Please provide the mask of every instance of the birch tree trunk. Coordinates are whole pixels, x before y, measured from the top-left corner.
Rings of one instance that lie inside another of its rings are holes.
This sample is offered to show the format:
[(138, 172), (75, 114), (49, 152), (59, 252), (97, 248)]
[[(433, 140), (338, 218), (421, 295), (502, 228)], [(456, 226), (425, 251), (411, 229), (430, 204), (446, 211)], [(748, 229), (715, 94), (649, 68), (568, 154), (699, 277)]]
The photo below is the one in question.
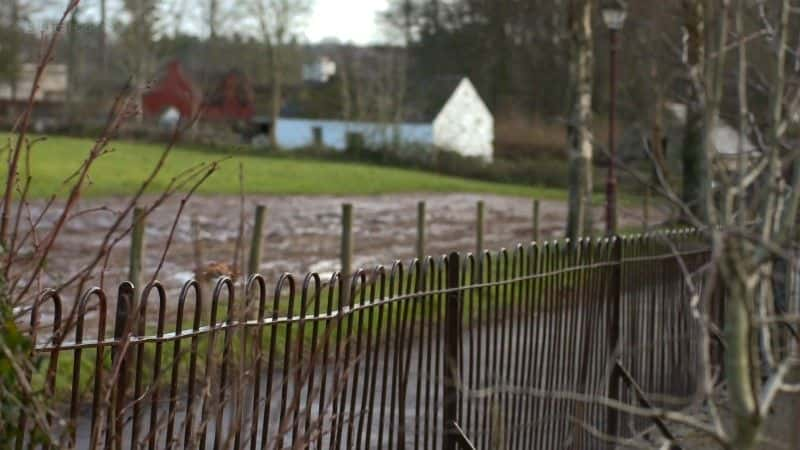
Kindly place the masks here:
[(277, 132), (277, 124), (280, 113), (282, 92), (281, 64), (280, 59), (280, 50), (277, 43), (273, 43), (269, 46), (270, 52), (270, 68), (272, 80), (272, 85), (270, 111), (270, 117), (272, 128), (270, 135), (270, 144), (273, 149), (278, 149)]
[(684, 50), (684, 58), (691, 84), (686, 110), (685, 132), (682, 148), (682, 199), (694, 215), (701, 216), (704, 204), (703, 179), (706, 172), (704, 165), (704, 123), (705, 117), (704, 82), (704, 62), (706, 49), (705, 36), (705, 15), (704, 0), (683, 0), (683, 4), (685, 17), (684, 28), (686, 35), (686, 46)]
[(592, 189), (592, 169), (593, 147), (591, 128), (592, 117), (593, 55), (592, 22), (593, 0), (568, 0), (567, 5), (567, 29), (569, 37), (569, 78), (568, 82), (569, 114), (567, 128), (569, 168), (569, 209), (567, 227), (567, 235), (572, 241), (584, 234), (583, 228), (589, 211)]
[[(746, 42), (740, 42), (738, 49), (737, 84), (738, 110), (739, 135), (737, 145), (737, 176), (736, 183), (739, 194), (735, 202), (731, 202), (730, 207), (734, 210), (729, 214), (731, 223), (735, 222), (739, 227), (744, 228), (749, 218), (746, 199), (744, 195), (746, 170), (745, 165), (745, 146), (749, 133), (748, 114), (749, 116), (747, 59), (748, 59), (747, 46)], [(747, 0), (737, 0), (737, 6), (735, 22), (737, 40), (742, 40), (745, 36), (744, 19)]]
[[(766, 416), (760, 404), (763, 393), (761, 385), (762, 362), (771, 359), (768, 326), (754, 325), (753, 316), (771, 316), (775, 313), (772, 292), (775, 279), (775, 268), (770, 258), (764, 258), (763, 249), (756, 249), (751, 242), (734, 234), (728, 234), (722, 245), (720, 268), (728, 296), (725, 308), (725, 376), (734, 424), (731, 440), (731, 448), (746, 450), (758, 448)], [(785, 47), (787, 35), (789, 0), (782, 0), (781, 5), (773, 83), (770, 95), (771, 116), (769, 139), (769, 167), (766, 172), (771, 182), (765, 184), (768, 194), (761, 210), (761, 235), (764, 242), (772, 241), (775, 225), (771, 219), (777, 217), (778, 178), (780, 178), (778, 149), (779, 129), (784, 91)], [(716, 120), (723, 90), (726, 38), (728, 34), (728, 11), (731, 0), (723, 0), (717, 17), (719, 22), (715, 45), (718, 53), (714, 61), (707, 59), (709, 68), (707, 81), (709, 94), (706, 124), (706, 153), (711, 151), (709, 140)], [(746, 91), (747, 55), (744, 42), (740, 42), (738, 75), (739, 79), (738, 92), (740, 106), (740, 153), (746, 137), (747, 96)], [(743, 216), (748, 204), (742, 182), (744, 171), (743, 155), (739, 154), (737, 184), (741, 191), (737, 218), (726, 214), (720, 221), (711, 216), (710, 226), (727, 225), (734, 222), (747, 223)], [(745, 35), (743, 21), (746, 5), (745, 0), (738, 0), (736, 15), (736, 30), (740, 38)], [(709, 208), (714, 207), (711, 195), (707, 195)], [(759, 339), (766, 344), (759, 347)]]
[(716, 242), (724, 248), (723, 256), (719, 262), (721, 275), (725, 281), (726, 291), (724, 338), (725, 345), (724, 358), (725, 379), (728, 387), (734, 424), (732, 448), (739, 450), (756, 449), (762, 423), (757, 404), (759, 375), (759, 360), (753, 350), (757, 348), (757, 337), (753, 332), (756, 328), (750, 325), (751, 313), (756, 307), (756, 288), (748, 277), (756, 268), (747, 264), (754, 249), (746, 247), (743, 240), (737, 237), (729, 235), (724, 242)]

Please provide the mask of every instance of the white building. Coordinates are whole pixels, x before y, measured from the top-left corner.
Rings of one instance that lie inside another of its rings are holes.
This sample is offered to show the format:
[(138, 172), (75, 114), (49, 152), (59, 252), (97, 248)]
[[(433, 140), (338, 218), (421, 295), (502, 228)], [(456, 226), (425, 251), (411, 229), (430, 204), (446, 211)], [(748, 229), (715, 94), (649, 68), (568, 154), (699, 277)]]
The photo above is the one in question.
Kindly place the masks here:
[(416, 144), (427, 145), (469, 156), (491, 160), (493, 156), (494, 126), (493, 116), (473, 85), (467, 78), (463, 77), (432, 119), (428, 121), (397, 124), (308, 119), (298, 118), (279, 118), (277, 124), (276, 135), (279, 146), (289, 149), (321, 144), (327, 147), (343, 151), (347, 147), (349, 135), (357, 134), (367, 145), (378, 146), (399, 141), (405, 144)]
[[(723, 158), (736, 158), (741, 150), (745, 154), (755, 154), (758, 150), (756, 145), (745, 135), (740, 143), (740, 134), (738, 130), (727, 123), (722, 118), (718, 118), (716, 127), (711, 134), (711, 140), (718, 157)], [(686, 105), (678, 103), (668, 102), (665, 107), (673, 116), (674, 120), (678, 123), (682, 131), (687, 119), (687, 109)]]
[(315, 83), (325, 83), (337, 73), (337, 65), (331, 58), (324, 56), (318, 58), (312, 62), (304, 64), (302, 68), (302, 73), (303, 81)]
[(494, 119), (491, 112), (473, 85), (467, 78), (463, 78), (433, 121), (433, 146), (456, 152), (466, 156), (476, 156), (489, 160), (493, 159), (494, 127)]
[[(53, 102), (58, 103), (64, 101), (68, 85), (67, 65), (51, 63), (46, 68), (39, 81), (39, 86), (34, 99), (35, 102)], [(37, 69), (37, 64), (31, 63), (26, 63), (21, 66), (15, 90), (9, 82), (0, 82), (0, 101), (8, 101), (27, 102), (35, 77)], [(16, 98), (11, 97), (15, 94)]]

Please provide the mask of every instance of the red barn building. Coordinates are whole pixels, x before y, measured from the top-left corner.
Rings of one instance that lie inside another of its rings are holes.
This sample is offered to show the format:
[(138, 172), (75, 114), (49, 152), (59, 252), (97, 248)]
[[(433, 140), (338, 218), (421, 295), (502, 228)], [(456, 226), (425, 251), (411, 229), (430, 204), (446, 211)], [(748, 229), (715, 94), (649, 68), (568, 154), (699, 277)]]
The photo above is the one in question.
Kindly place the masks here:
[(215, 90), (208, 95), (204, 95), (184, 72), (179, 62), (175, 61), (168, 64), (165, 76), (142, 96), (143, 113), (147, 117), (158, 117), (169, 108), (175, 108), (184, 119), (199, 114), (199, 120), (222, 122), (239, 121), (250, 121), (255, 113), (253, 92), (249, 82), (240, 72), (232, 71), (224, 76)]

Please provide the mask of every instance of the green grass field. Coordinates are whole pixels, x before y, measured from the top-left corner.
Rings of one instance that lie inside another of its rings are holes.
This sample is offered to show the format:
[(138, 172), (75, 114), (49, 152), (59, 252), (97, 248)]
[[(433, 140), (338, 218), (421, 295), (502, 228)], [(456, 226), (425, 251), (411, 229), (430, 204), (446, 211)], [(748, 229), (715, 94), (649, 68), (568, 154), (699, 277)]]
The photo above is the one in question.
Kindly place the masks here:
[[(476, 181), (424, 172), (356, 163), (338, 162), (260, 154), (254, 151), (215, 151), (194, 147), (177, 147), (170, 156), (166, 165), (148, 191), (160, 192), (175, 174), (200, 163), (226, 158), (219, 169), (198, 191), (204, 194), (237, 194), (239, 190), (239, 163), (243, 163), (245, 174), (245, 192), (253, 194), (305, 194), (309, 195), (338, 194), (363, 195), (412, 192), (466, 192), (535, 197), (545, 199), (561, 199), (565, 197), (563, 190), (527, 186)], [(135, 191), (152, 169), (163, 149), (163, 145), (126, 142), (114, 142), (110, 147), (114, 151), (99, 159), (90, 172), (91, 184), (84, 195), (93, 197), (130, 194)], [(31, 198), (46, 197), (62, 189), (63, 180), (75, 171), (87, 155), (92, 143), (89, 139), (49, 137), (33, 145)], [(9, 134), (0, 134), (4, 155), (8, 150)], [(5, 170), (0, 177), (5, 178)]]

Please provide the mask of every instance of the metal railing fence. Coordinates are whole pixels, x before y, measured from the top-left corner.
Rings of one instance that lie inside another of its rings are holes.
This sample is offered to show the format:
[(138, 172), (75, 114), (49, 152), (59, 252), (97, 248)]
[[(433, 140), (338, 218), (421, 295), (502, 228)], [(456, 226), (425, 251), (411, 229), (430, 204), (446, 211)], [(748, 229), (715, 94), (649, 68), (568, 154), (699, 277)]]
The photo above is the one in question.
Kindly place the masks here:
[[(121, 284), (115, 298), (96, 288), (81, 297), (75, 326), (65, 332), (60, 294), (46, 291), (31, 312), (31, 330), (39, 336), (35, 351), (41, 362), (29, 381), (52, 397), (53, 414), (47, 418), (59, 433), (59, 447), (176, 449), (373, 448), (453, 449), (473, 445), (477, 448), (602, 448), (591, 429), (623, 436), (648, 424), (587, 399), (605, 397), (636, 403), (644, 396), (656, 403), (666, 396), (685, 398), (695, 391), (698, 328), (692, 318), (687, 280), (709, 260), (708, 248), (700, 232), (674, 231), (632, 237), (537, 244), (491, 253), (443, 256), (330, 278), (282, 276), (270, 292), (263, 277), (252, 276), (245, 287), (220, 278), (208, 299), (200, 282), (190, 281), (173, 301), (158, 282), (146, 286), (137, 300), (131, 283)], [(33, 438), (17, 442), (18, 448), (35, 447)], [(31, 421), (24, 418), (20, 426), (31, 430)]]

